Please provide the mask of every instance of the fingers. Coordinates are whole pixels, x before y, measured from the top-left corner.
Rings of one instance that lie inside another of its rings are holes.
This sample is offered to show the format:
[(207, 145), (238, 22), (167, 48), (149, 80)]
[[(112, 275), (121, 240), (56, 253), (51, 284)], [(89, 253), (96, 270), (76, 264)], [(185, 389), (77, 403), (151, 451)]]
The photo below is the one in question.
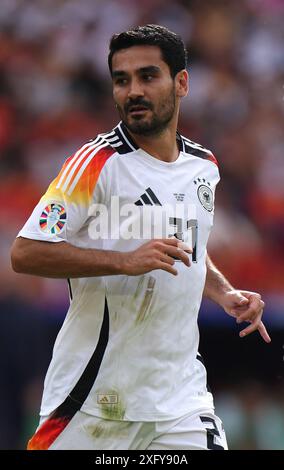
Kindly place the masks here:
[(261, 336), (266, 343), (270, 343), (271, 341), (271, 339), (262, 321), (256, 320), (256, 321), (251, 323), (251, 325), (250, 325), (240, 332), (239, 335), (240, 337), (244, 337), (248, 335), (257, 330), (258, 330)]
[(130, 257), (130, 261), (126, 267), (126, 274), (131, 275), (137, 275), (149, 272), (153, 270), (162, 269), (174, 275), (178, 274), (178, 270), (174, 268), (175, 260), (181, 260), (186, 266), (190, 266), (189, 258), (187, 253), (179, 248), (180, 239), (179, 241), (176, 237), (169, 239), (158, 239), (149, 241), (132, 252), (132, 256)]
[[(167, 253), (160, 253), (160, 264), (158, 268), (159, 269), (163, 269), (175, 275), (179, 274), (178, 273), (176, 269), (172, 266), (175, 264), (175, 261), (173, 257), (168, 255)], [(167, 269), (164, 268), (168, 267), (167, 268)]]
[(160, 262), (159, 268), (157, 269), (161, 269), (170, 273), (176, 276), (178, 273), (178, 272), (174, 267), (169, 264), (164, 262)]
[(251, 324), (244, 329), (239, 333), (239, 336), (242, 337), (246, 336), (256, 330), (257, 330), (261, 323), (259, 315), (254, 321), (251, 321)]
[(172, 238), (160, 239), (155, 240), (155, 241), (160, 243), (166, 245), (174, 246), (180, 249), (189, 253), (192, 253), (193, 251), (189, 244), (184, 242), (180, 240), (175, 237), (170, 237)]
[(237, 318), (236, 322), (240, 323), (244, 321), (250, 322), (250, 325), (248, 326), (239, 333), (239, 337), (244, 337), (248, 335), (257, 330), (258, 330), (261, 336), (266, 343), (270, 343), (271, 339), (262, 321), (261, 320), (265, 304), (262, 300), (260, 294), (254, 292), (242, 291), (241, 290), (241, 294), (248, 298), (249, 302), (248, 305), (244, 305), (240, 308), (236, 309), (235, 311)]
[(173, 258), (177, 258), (182, 261), (185, 265), (189, 267), (190, 266), (190, 262), (188, 254), (184, 251), (177, 247), (173, 246), (166, 246), (165, 249), (166, 254)]
[[(174, 238), (169, 239), (156, 240), (154, 246), (154, 247), (160, 251), (163, 255), (167, 255), (169, 257), (178, 259), (183, 262), (186, 266), (190, 267), (190, 262), (188, 254), (182, 249), (179, 246), (181, 242), (178, 239)], [(165, 263), (166, 262), (170, 261), (164, 258), (164, 259)]]
[(165, 253), (161, 253), (160, 256), (160, 260), (165, 263), (169, 264), (173, 266), (175, 262), (175, 260), (170, 256)]
[(182, 241), (179, 241), (177, 245), (179, 249), (180, 249), (188, 253), (193, 253), (193, 251), (191, 247), (186, 243)]
[(261, 320), (259, 327), (258, 326), (258, 330), (259, 332), (262, 337), (266, 343), (270, 343), (271, 341), (271, 339), (267, 331), (265, 326)]
[(175, 237), (171, 237), (171, 238), (158, 239), (155, 241), (168, 245), (178, 246), (178, 243), (181, 241), (179, 240)]
[(175, 238), (170, 239), (154, 240), (152, 245), (155, 250), (155, 257), (158, 258), (155, 269), (162, 269), (176, 276), (178, 273), (177, 269), (174, 268), (175, 259), (178, 259), (183, 262), (186, 266), (190, 267), (190, 261), (187, 253), (181, 249), (180, 249), (178, 245), (181, 242)]
[(248, 308), (243, 308), (243, 313), (239, 314), (237, 319), (237, 323), (240, 323), (244, 321), (250, 321), (254, 319), (257, 315), (262, 314), (262, 312), (265, 306), (265, 303), (261, 300), (261, 296), (258, 294), (252, 294), (249, 299), (249, 303), (247, 307)]

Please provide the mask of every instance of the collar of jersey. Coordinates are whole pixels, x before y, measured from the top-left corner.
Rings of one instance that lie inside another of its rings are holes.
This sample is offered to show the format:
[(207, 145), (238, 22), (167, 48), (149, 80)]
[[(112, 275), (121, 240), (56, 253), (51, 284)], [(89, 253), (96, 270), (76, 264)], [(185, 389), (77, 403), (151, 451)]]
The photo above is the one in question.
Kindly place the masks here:
[[(125, 124), (121, 121), (119, 123), (124, 133), (128, 140), (131, 144), (136, 150), (140, 149), (140, 148), (130, 134)], [(176, 131), (176, 139), (180, 152), (184, 151), (184, 142), (182, 137), (178, 131)]]

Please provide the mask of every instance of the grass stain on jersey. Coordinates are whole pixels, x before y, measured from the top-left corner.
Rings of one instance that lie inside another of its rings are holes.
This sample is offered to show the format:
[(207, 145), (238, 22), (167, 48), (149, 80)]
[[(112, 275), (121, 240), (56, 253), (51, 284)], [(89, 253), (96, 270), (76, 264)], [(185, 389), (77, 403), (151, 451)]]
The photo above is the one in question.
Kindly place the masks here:
[(104, 420), (99, 423), (93, 427), (89, 426), (89, 431), (93, 438), (97, 439), (100, 438), (106, 439), (109, 438), (127, 438), (129, 434), (129, 430), (132, 423), (130, 422), (112, 421)]
[(134, 301), (137, 301), (138, 299), (139, 294), (141, 291), (143, 287), (143, 283), (145, 279), (145, 277), (146, 276), (142, 275), (139, 281), (135, 292), (133, 298)]
[[(109, 390), (105, 393), (99, 395), (100, 399), (99, 398), (99, 403), (103, 418), (110, 420), (123, 420), (125, 413), (125, 407), (122, 403), (119, 395), (116, 390)], [(113, 399), (116, 397), (116, 400)]]
[(153, 296), (156, 280), (154, 277), (150, 276), (148, 280), (148, 282), (144, 298), (140, 308), (136, 319), (136, 325), (143, 322), (145, 319)]
[(120, 403), (116, 403), (118, 404), (112, 404), (106, 405), (108, 404), (101, 405), (101, 409), (102, 413), (104, 419), (115, 420), (123, 420), (125, 413), (125, 407)]
[(92, 437), (97, 438), (104, 437), (108, 436), (108, 435), (107, 431), (102, 423), (100, 423), (96, 425), (92, 429), (90, 425), (90, 434), (91, 432)]

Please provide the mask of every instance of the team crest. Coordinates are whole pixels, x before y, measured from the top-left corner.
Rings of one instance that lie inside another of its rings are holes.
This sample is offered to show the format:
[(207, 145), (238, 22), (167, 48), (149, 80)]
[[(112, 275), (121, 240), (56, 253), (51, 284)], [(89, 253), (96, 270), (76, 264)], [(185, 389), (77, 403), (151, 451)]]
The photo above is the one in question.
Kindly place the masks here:
[(57, 203), (52, 203), (47, 205), (43, 211), (40, 217), (39, 224), (42, 231), (47, 234), (57, 235), (62, 231), (65, 225), (66, 221), (66, 210), (61, 204)]
[(203, 184), (198, 187), (197, 192), (199, 200), (204, 208), (208, 211), (211, 212), (213, 209), (213, 193), (210, 187), (204, 184)]

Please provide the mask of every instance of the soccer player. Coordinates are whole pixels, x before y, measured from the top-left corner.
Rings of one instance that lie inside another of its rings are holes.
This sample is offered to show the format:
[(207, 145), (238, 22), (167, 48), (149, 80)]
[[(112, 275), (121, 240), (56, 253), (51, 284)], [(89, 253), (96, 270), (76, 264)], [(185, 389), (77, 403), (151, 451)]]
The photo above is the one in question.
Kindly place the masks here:
[(65, 164), (36, 207), (15, 241), (12, 251), (12, 263), (15, 271), (40, 276), (68, 279), (70, 294), (70, 308), (56, 340), (52, 359), (46, 376), (38, 429), (29, 442), (28, 449), (227, 449), (226, 439), (220, 419), (215, 415), (212, 395), (207, 388), (206, 371), (198, 349), (199, 336), (197, 318), (203, 294), (218, 304), (239, 323), (245, 321), (251, 323), (239, 334), (244, 337), (257, 329), (266, 342), (271, 341), (261, 320), (264, 304), (259, 294), (235, 289), (217, 269), (207, 255), (206, 246), (213, 219), (215, 188), (219, 180), (217, 161), (210, 151), (177, 133), (180, 100), (189, 92), (185, 45), (176, 34), (159, 25), (147, 25), (113, 36), (110, 43), (109, 65), (113, 86), (113, 96), (121, 121), (114, 129), (83, 145)]

